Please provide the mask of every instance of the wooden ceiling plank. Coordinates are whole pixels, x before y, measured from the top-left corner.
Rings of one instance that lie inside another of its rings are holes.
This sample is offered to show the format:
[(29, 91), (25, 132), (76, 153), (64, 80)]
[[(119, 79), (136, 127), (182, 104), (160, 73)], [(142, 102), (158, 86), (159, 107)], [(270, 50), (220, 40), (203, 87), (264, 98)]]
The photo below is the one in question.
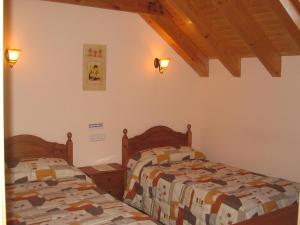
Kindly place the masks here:
[(241, 0), (212, 0), (216, 6), (231, 23), (236, 29), (250, 47), (251, 47), (258, 58), (263, 64), (273, 77), (281, 77), (281, 56), (279, 52), (275, 48), (264, 32), (260, 28), (259, 24), (257, 24), (249, 13), (244, 5)]
[[(277, 0), (270, 0), (270, 5), (271, 3), (272, 8), (276, 14), (280, 19), (283, 25), (289, 33), (291, 37), (294, 41), (296, 45), (300, 48), (300, 31), (297, 26), (289, 15), (288, 13), (282, 4)], [(300, 6), (300, 1), (299, 4)]]
[(155, 16), (148, 14), (139, 14), (161, 37), (181, 56), (201, 77), (209, 77), (209, 60), (207, 56), (203, 55), (199, 49), (182, 33), (178, 32), (178, 28), (173, 22), (173, 21), (166, 17)]
[(160, 0), (42, 0), (45, 1), (73, 4), (77, 5), (93, 7), (109, 9), (123, 11), (139, 13), (147, 13), (157, 15), (162, 15), (164, 14), (164, 10), (162, 6), (159, 1)]
[(177, 20), (178, 23), (182, 23), (183, 20), (187, 23), (192, 23), (196, 28), (198, 32), (202, 37), (202, 39), (215, 52), (216, 56), (232, 75), (236, 77), (241, 77), (241, 61), (240, 57), (235, 54), (231, 49), (224, 45), (224, 41), (220, 40), (220, 39), (215, 33), (212, 29), (212, 27), (206, 17), (202, 14), (200, 10), (195, 10), (195, 6), (194, 8), (193, 5), (199, 3), (198, 0), (193, 1), (193, 0), (189, 1), (175, 0), (161, 0), (161, 2), (167, 11), (171, 7), (175, 7), (178, 12), (175, 17), (171, 18), (175, 21)]

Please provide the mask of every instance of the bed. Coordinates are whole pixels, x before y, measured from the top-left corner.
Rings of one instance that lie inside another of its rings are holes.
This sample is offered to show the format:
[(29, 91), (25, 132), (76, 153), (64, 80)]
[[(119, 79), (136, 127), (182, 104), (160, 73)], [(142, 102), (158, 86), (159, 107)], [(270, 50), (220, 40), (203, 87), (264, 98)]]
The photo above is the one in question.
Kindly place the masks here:
[(65, 224), (80, 225), (93, 225), (91, 224), (111, 225), (132, 224), (150, 225), (157, 224), (150, 217), (117, 200), (110, 195), (101, 190), (83, 173), (78, 169), (72, 166), (73, 162), (73, 149), (72, 134), (68, 132), (66, 144), (61, 144), (49, 142), (32, 135), (20, 135), (8, 138), (5, 142), (6, 176), (6, 180), (7, 224), (22, 225), (28, 224), (53, 225)]
[(142, 134), (128, 139), (128, 129), (123, 129), (122, 150), (122, 164), (127, 170), (127, 183), (124, 194), (124, 202), (146, 213), (164, 224), (185, 225), (189, 224), (210, 225), (230, 224), (245, 225), (297, 225), (298, 200), (299, 184), (276, 178), (269, 177), (248, 171), (209, 161), (204, 154), (192, 149), (192, 138), (191, 125), (187, 125), (187, 133), (177, 132), (165, 126), (157, 126), (149, 129)]

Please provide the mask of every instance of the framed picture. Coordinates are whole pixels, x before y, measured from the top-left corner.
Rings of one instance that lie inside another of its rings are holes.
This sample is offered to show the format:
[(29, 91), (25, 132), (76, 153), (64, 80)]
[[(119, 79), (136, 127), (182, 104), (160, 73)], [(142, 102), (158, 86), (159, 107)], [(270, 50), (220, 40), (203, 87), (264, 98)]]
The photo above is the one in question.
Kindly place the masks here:
[(104, 45), (84, 44), (83, 47), (83, 90), (106, 90), (106, 46)]

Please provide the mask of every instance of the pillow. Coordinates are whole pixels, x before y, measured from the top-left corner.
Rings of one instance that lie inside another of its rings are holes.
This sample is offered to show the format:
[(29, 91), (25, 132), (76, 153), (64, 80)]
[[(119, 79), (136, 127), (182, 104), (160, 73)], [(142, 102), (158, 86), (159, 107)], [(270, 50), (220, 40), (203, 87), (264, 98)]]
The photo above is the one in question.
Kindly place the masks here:
[(42, 181), (54, 179), (68, 178), (73, 177), (86, 178), (84, 173), (83, 173), (78, 169), (74, 167), (69, 165), (66, 161), (62, 159), (52, 158), (39, 158), (35, 159), (23, 159), (14, 167), (6, 170), (6, 184), (21, 183), (33, 181)]
[(58, 158), (28, 158), (26, 159), (22, 159), (19, 161), (9, 162), (9, 164), (7, 165), (10, 170), (15, 171), (22, 171), (28, 169), (43, 168), (43, 167), (47, 168), (48, 166), (59, 165), (68, 165), (68, 164), (64, 159)]
[(138, 163), (143, 164), (143, 166), (150, 165), (160, 164), (172, 162), (176, 162), (184, 160), (195, 159), (205, 159), (206, 157), (202, 152), (198, 151), (195, 150), (188, 146), (181, 146), (177, 148), (170, 146), (163, 146), (165, 147), (160, 147), (148, 149), (146, 149), (135, 154), (129, 159), (127, 166), (129, 169), (133, 169)]

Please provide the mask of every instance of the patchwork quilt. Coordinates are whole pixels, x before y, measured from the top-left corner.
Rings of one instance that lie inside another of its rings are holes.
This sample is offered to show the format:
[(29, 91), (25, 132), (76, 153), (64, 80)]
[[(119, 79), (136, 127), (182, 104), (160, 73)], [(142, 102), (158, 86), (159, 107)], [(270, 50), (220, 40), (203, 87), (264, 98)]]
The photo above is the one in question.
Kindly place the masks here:
[[(101, 190), (84, 174), (79, 170), (64, 163), (62, 164), (40, 163), (43, 160), (39, 159), (39, 165), (32, 161), (24, 167), (24, 163), (19, 163), (19, 167), (17, 166), (10, 168), (10, 183), (6, 185), (7, 211), (7, 224), (12, 225), (108, 225), (121, 225), (125, 224), (136, 225), (151, 225), (158, 224), (144, 214), (121, 202)], [(21, 166), (26, 172), (21, 176)]]
[(197, 225), (219, 225), (232, 224), (252, 218), (285, 207), (289, 206), (298, 201), (298, 194), (300, 189), (300, 185), (283, 179), (275, 178), (232, 167), (224, 164), (211, 162), (201, 153), (187, 147), (182, 147), (178, 149), (171, 147), (165, 147), (163, 148), (149, 149), (133, 156), (128, 163), (128, 174), (127, 187), (124, 194), (124, 201), (129, 204), (147, 213), (164, 224), (181, 225), (186, 224)]

